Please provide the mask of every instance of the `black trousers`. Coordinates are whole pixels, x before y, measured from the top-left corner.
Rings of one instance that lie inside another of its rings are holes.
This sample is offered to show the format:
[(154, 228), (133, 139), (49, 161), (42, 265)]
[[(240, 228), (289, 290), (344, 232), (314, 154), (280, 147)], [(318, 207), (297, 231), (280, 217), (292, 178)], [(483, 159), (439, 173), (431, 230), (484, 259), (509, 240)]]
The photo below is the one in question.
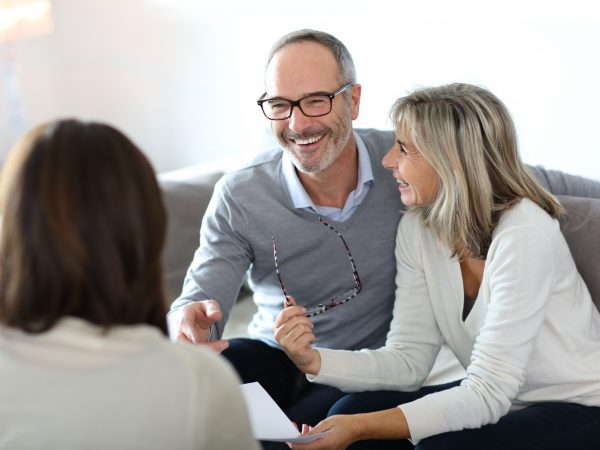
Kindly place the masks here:
[[(504, 416), (495, 424), (486, 425), (480, 428), (445, 433), (422, 439), (415, 448), (408, 440), (382, 440), (360, 441), (350, 446), (348, 450), (368, 449), (373, 450), (382, 450), (386, 449), (403, 450), (413, 449), (420, 450), (586, 450), (600, 450), (600, 407), (591, 407), (571, 403), (547, 402), (533, 405), (517, 411), (511, 412)], [(377, 411), (392, 408), (398, 405), (412, 401), (434, 392), (450, 388), (461, 383), (457, 381), (443, 385), (425, 387), (415, 392), (379, 391), (358, 393), (346, 395), (333, 406), (328, 415), (345, 414), (352, 414)]]
[[(336, 401), (343, 397), (344, 393), (333, 387), (308, 382), (305, 375), (298, 369), (282, 350), (270, 346), (261, 341), (244, 338), (229, 339), (229, 347), (221, 354), (232, 363), (244, 383), (259, 382), (291, 420), (299, 426), (306, 424), (313, 426), (326, 417), (329, 410)], [(289, 449), (284, 443), (263, 442), (263, 449)]]

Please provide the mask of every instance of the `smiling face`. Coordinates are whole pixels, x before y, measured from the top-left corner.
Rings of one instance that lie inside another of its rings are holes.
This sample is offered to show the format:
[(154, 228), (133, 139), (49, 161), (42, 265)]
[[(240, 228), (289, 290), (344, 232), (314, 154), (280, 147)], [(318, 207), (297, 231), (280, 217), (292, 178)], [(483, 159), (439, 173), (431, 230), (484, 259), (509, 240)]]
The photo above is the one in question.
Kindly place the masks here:
[[(333, 99), (332, 109), (329, 114), (319, 117), (306, 117), (298, 107), (294, 107), (291, 117), (285, 120), (271, 121), (272, 132), (284, 150), (289, 154), (297, 169), (302, 172), (309, 173), (322, 172), (331, 166), (351, 143), (352, 120), (357, 118), (360, 95), (360, 85), (355, 85), (349, 88), (352, 93), (352, 104), (348, 104), (345, 94), (340, 94)], [(335, 92), (341, 86), (339, 68), (332, 52), (326, 46), (310, 41), (287, 45), (277, 52), (271, 60), (266, 71), (266, 98), (280, 97), (291, 100), (297, 100), (310, 94)]]
[(422, 155), (411, 138), (408, 129), (402, 121), (396, 132), (397, 142), (384, 157), (382, 162), (385, 168), (391, 170), (398, 183), (398, 187), (403, 205), (410, 206), (431, 205), (435, 200), (440, 189), (440, 178), (436, 171)]

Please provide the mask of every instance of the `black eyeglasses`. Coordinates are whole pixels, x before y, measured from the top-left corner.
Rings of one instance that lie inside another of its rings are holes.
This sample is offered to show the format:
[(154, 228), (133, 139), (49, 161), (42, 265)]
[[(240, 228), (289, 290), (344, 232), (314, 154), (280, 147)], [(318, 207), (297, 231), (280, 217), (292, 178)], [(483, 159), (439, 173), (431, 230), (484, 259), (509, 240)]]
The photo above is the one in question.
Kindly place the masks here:
[[(311, 317), (321, 314), (330, 309), (348, 302), (349, 301), (360, 293), (362, 289), (361, 281), (352, 255), (349, 247), (342, 235), (332, 226), (321, 217), (319, 217), (319, 222), (337, 234), (343, 243), (350, 261), (354, 282), (354, 287), (340, 295), (329, 299), (326, 303), (317, 305), (317, 306), (308, 310), (305, 314), (306, 317)], [(274, 235), (272, 235), (274, 264), (276, 272), (286, 305), (291, 306), (287, 299), (289, 297), (282, 280), (279, 269), (276, 244)]]
[(289, 118), (292, 114), (293, 108), (297, 106), (304, 115), (308, 117), (318, 117), (326, 115), (331, 112), (333, 99), (354, 84), (348, 83), (331, 93), (317, 93), (309, 95), (298, 100), (291, 100), (279, 97), (264, 99), (259, 99), (257, 102), (266, 117), (271, 120), (284, 120)]

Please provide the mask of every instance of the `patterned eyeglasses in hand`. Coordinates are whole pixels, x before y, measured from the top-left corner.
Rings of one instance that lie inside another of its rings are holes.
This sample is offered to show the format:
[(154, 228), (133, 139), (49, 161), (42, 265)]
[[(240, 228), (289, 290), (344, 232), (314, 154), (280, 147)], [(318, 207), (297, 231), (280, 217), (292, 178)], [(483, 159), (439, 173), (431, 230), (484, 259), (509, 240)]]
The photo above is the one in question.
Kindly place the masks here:
[[(307, 310), (305, 317), (312, 317), (321, 314), (330, 309), (348, 302), (362, 291), (362, 286), (358, 272), (352, 255), (348, 245), (342, 235), (332, 226), (319, 216), (319, 222), (337, 234), (343, 243), (350, 261), (354, 282), (354, 287), (340, 295), (334, 297), (325, 302)], [(272, 235), (274, 264), (276, 272), (284, 298), (286, 306), (291, 306), (288, 299), (289, 296), (283, 283), (279, 269), (276, 244), (274, 235)]]

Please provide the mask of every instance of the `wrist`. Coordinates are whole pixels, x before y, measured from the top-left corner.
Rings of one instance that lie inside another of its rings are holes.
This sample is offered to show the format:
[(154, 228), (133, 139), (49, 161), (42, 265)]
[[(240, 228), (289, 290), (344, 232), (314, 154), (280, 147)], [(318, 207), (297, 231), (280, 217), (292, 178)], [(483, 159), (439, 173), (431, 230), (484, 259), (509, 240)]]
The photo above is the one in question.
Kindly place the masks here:
[(356, 421), (356, 433), (355, 437), (357, 440), (380, 439), (410, 439), (410, 433), (406, 419), (401, 409), (397, 407), (375, 412), (358, 414), (355, 415)]
[(369, 422), (368, 424), (370, 418), (368, 413), (362, 413), (360, 414), (355, 414), (351, 416), (354, 422), (352, 429), (353, 433), (353, 437), (352, 435), (353, 442), (361, 440), (366, 440), (370, 438), (373, 434), (373, 430), (369, 426)]
[(315, 349), (311, 348), (309, 352), (310, 352), (310, 356), (307, 362), (303, 364), (298, 366), (300, 370), (306, 374), (315, 376), (319, 373), (321, 366), (321, 357), (319, 351)]

